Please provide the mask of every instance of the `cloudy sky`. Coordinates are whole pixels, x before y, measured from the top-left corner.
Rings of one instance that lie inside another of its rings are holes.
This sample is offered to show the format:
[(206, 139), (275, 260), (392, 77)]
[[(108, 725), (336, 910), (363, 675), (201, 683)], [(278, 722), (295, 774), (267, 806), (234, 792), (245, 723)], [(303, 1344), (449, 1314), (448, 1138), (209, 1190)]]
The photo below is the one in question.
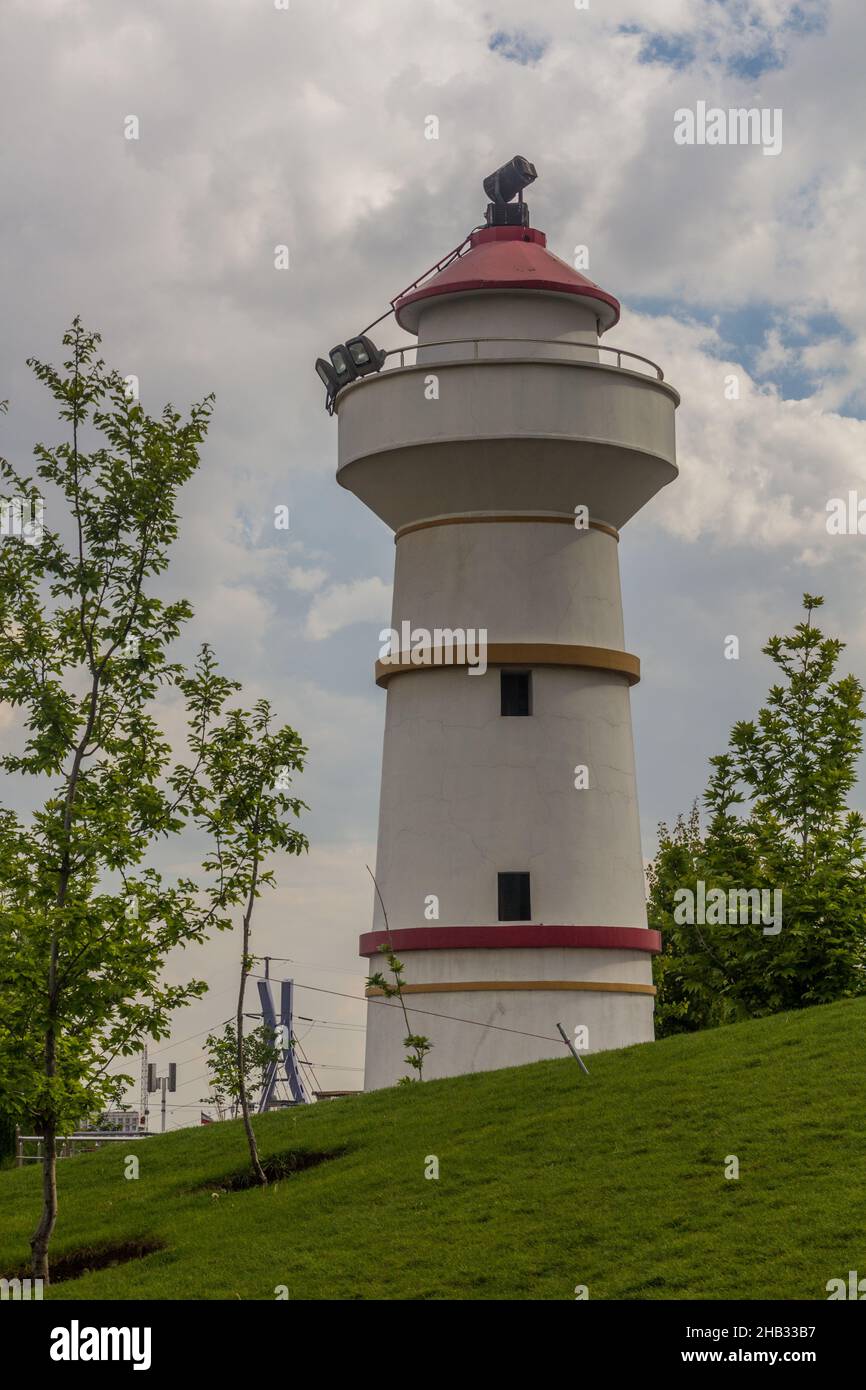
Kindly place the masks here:
[[(324, 412), (313, 359), (378, 316), (399, 290), (454, 246), (483, 216), (482, 177), (519, 151), (540, 170), (528, 202), (553, 251), (569, 260), (586, 244), (591, 277), (622, 300), (623, 316), (610, 341), (658, 360), (683, 397), (677, 421), (680, 477), (627, 526), (620, 548), (628, 648), (641, 656), (644, 677), (632, 697), (645, 854), (652, 855), (657, 822), (689, 807), (733, 721), (753, 715), (772, 672), (760, 649), (769, 634), (791, 629), (804, 589), (825, 595), (824, 626), (847, 640), (846, 667), (866, 678), (865, 537), (827, 535), (827, 500), (866, 490), (866, 305), (862, 55), (866, 49), (866, 6), (858, 0), (591, 0), (587, 9), (567, 0), (355, 0), (13, 0), (3, 14), (0, 397), (10, 397), (1, 450), (26, 469), (34, 440), (58, 438), (48, 402), (23, 365), (28, 354), (59, 359), (59, 337), (75, 313), (102, 332), (105, 358), (138, 381), (149, 410), (216, 392), (216, 416), (199, 475), (186, 492), (171, 586), (196, 606), (185, 650), (207, 639), (251, 699), (264, 694), (311, 748), (302, 787), (311, 852), (282, 871), (279, 890), (261, 902), (256, 950), (292, 958), (302, 1043), (325, 1089), (361, 1086), (363, 1010), (357, 946), (370, 915), (384, 695), (370, 679), (379, 630), (388, 623), (394, 545), (389, 531), (335, 483), (336, 425)], [(169, 1124), (195, 1122), (205, 1085), (199, 1033), (231, 1013), (237, 943), (223, 938), (171, 965), (177, 979), (193, 970), (212, 982), (208, 1000), (179, 1016), (175, 1035), (153, 1060), (178, 1060), (182, 1084)], [(700, 103), (782, 111), (782, 152), (766, 157), (759, 146), (677, 145), (674, 112)], [(291, 507), (290, 531), (273, 529), (276, 505)], [(404, 341), (391, 320), (378, 333), (385, 347)], [(725, 637), (740, 637), (740, 660), (724, 659)], [(289, 269), (275, 268), (275, 247), (289, 247)]]

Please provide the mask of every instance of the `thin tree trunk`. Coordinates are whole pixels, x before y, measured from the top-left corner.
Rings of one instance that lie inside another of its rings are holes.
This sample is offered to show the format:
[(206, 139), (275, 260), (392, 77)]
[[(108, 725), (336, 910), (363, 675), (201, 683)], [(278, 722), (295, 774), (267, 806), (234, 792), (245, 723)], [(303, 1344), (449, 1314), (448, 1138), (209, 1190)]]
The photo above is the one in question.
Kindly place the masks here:
[[(48, 1256), (49, 1245), (57, 1219), (57, 1194), (56, 1171), (57, 1158), (56, 1139), (56, 1117), (52, 1112), (43, 1123), (41, 1131), (43, 1142), (42, 1171), (43, 1177), (43, 1206), (39, 1222), (30, 1240), (32, 1276), (43, 1281), (45, 1288), (50, 1284)], [(50, 1079), (54, 1076), (56, 1065), (54, 1024), (46, 1032), (45, 1061), (46, 1076)]]
[[(56, 1051), (58, 1006), (59, 935), (56, 926), (51, 935), (48, 977), (48, 1015), (45, 1034), (44, 1070), (47, 1083), (47, 1109), (42, 1123), (43, 1153), (43, 1209), (31, 1242), (33, 1276), (49, 1283), (48, 1249), (57, 1219), (56, 1147), (57, 1114), (50, 1090), (57, 1071)], [(73, 811), (83, 757), (95, 723), (98, 706), (100, 676), (93, 668), (93, 647), (86, 635), (85, 610), (86, 600), (82, 589), (80, 596), (80, 625), (88, 654), (91, 682), (85, 731), (76, 749), (67, 784), (63, 821), (64, 848), (58, 878), (57, 907), (62, 909), (65, 905), (72, 864), (70, 839)], [(76, 330), (74, 349), (74, 375), (75, 391), (72, 407), (72, 442), (75, 484), (75, 515), (77, 527), (80, 581), (84, 562), (83, 536), (78, 485), (78, 444), (79, 402), (77, 392), (79, 377), (79, 334)]]
[[(373, 880), (376, 893), (382, 910), (389, 950), (393, 958), (394, 952), (393, 943), (390, 932), (390, 926), (383, 898), (377, 880), (370, 867), (366, 865), (368, 872)], [(392, 970), (395, 976), (397, 993), (402, 1010), (407, 1034), (407, 1038), (412, 1036), (412, 1030), (403, 994), (401, 977), (397, 972)], [(419, 1081), (423, 1080), (423, 1054), (419, 1055), (417, 1047), (414, 1050), (418, 1059), (418, 1077)]]
[[(60, 994), (64, 982), (59, 973), (59, 935), (56, 928), (52, 933), (48, 977), (48, 1018), (45, 1034), (45, 1075), (49, 1084), (47, 1108), (42, 1127), (43, 1149), (43, 1207), (40, 1219), (31, 1241), (33, 1275), (49, 1284), (48, 1248), (56, 1223), (58, 1206), (56, 1174), (57, 1148), (57, 1111), (50, 1092), (57, 1070), (56, 1052)], [(138, 607), (148, 550), (146, 527), (143, 533), (131, 608), (124, 625), (123, 634), (105, 654), (97, 666), (93, 643), (95, 616), (88, 632), (86, 617), (86, 593), (82, 585), (79, 591), (79, 619), (82, 639), (86, 648), (91, 680), (85, 729), (75, 751), (67, 783), (63, 821), (63, 853), (58, 876), (57, 909), (65, 907), (72, 871), (71, 837), (73, 813), (83, 760), (99, 714), (102, 677), (109, 659), (128, 634)], [(79, 380), (79, 331), (76, 330), (74, 349), (74, 374), (75, 392), (72, 404), (72, 445), (75, 491), (75, 514), (78, 543), (78, 580), (81, 585), (84, 563), (84, 538), (80, 505), (78, 432), (80, 417), (80, 403), (77, 392)]]
[(247, 1138), (253, 1170), (259, 1185), (267, 1186), (268, 1180), (260, 1161), (256, 1141), (251, 1122), (245, 1079), (243, 1026), (245, 989), (248, 970), (248, 953), (251, 921), (258, 873), (258, 852), (256, 852), (253, 867), (253, 874), (246, 909), (243, 920), (243, 935), (242, 956), (236, 1027), (237, 1043), (237, 1058), (239, 1093), (244, 1126)]

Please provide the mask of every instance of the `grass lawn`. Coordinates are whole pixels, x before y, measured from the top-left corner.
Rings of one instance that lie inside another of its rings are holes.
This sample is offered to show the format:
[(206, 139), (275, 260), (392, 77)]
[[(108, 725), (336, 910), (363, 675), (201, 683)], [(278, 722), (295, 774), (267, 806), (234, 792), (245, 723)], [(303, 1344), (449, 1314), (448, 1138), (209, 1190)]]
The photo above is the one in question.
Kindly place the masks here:
[[(576, 1285), (587, 1285), (591, 1299), (827, 1299), (826, 1280), (866, 1269), (866, 1001), (852, 1001), (590, 1057), (587, 1079), (572, 1058), (415, 1085), (264, 1116), (255, 1122), (263, 1154), (325, 1151), (339, 1156), (261, 1189), (216, 1193), (222, 1181), (245, 1166), (245, 1144), (240, 1122), (189, 1129), (59, 1162), (60, 1209), (53, 1255), (136, 1241), (163, 1245), (153, 1253), (57, 1284), (45, 1296), (66, 1299), (274, 1299), (277, 1285), (286, 1285), (291, 1299), (573, 1299)], [(40, 1206), (36, 1165), (0, 1173), (0, 1272), (22, 1267)], [(141, 1160), (138, 1180), (124, 1178), (125, 1155)], [(724, 1178), (728, 1155), (739, 1157), (739, 1181)], [(425, 1159), (438, 1156), (440, 1179), (425, 1179)]]

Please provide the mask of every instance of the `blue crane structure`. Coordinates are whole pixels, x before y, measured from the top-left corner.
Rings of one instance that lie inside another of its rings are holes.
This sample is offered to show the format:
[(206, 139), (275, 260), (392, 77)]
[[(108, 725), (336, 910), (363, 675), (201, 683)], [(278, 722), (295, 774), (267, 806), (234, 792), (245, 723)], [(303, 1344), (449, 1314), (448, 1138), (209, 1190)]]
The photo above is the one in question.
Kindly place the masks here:
[[(277, 1019), (273, 989), (275, 982), (266, 977), (257, 981), (264, 1023), (277, 1038), (277, 1054), (265, 1070), (258, 1108), (259, 1113), (292, 1105), (309, 1103), (310, 1099), (305, 1090), (295, 1059), (293, 1028), (293, 980), (280, 980), (280, 1000), (279, 1023)], [(288, 1096), (281, 1098), (276, 1094), (278, 1086), (288, 1088)]]

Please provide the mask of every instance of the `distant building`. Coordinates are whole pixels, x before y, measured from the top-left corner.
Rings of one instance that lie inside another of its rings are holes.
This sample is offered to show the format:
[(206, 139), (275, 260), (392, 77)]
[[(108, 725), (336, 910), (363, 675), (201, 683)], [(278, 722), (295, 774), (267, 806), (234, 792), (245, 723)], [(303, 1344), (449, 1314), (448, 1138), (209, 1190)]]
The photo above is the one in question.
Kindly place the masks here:
[(118, 1109), (104, 1112), (96, 1125), (86, 1126), (82, 1132), (87, 1132), (92, 1130), (100, 1132), (116, 1132), (126, 1134), (138, 1134), (144, 1129), (144, 1120), (139, 1111)]

